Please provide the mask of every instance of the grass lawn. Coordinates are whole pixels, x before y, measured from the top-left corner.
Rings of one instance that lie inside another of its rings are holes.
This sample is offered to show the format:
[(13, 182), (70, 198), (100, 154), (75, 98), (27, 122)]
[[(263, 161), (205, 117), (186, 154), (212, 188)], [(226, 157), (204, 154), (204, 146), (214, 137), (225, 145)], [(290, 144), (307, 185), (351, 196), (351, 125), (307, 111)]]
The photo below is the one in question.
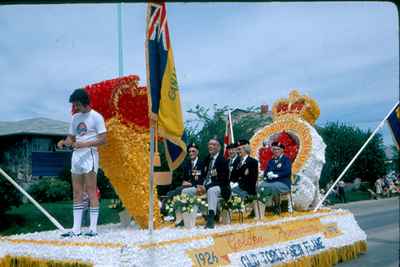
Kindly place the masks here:
[[(57, 229), (33, 204), (28, 203), (12, 209), (2, 216), (0, 226), (0, 235), (8, 235), (33, 232), (51, 230)], [(42, 203), (41, 205), (65, 228), (71, 228), (73, 223), (72, 212), (72, 201), (61, 201), (63, 202), (49, 203)], [(115, 223), (119, 222), (118, 212), (114, 209), (110, 209), (108, 206), (111, 200), (107, 199), (102, 199), (100, 202), (100, 209), (99, 224)]]

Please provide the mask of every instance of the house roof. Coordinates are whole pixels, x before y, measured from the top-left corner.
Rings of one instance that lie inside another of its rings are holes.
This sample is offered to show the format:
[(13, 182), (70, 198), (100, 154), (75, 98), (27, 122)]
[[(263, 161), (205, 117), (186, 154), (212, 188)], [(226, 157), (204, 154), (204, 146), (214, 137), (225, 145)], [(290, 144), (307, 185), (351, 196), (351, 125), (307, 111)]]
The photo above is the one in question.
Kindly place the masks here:
[(29, 119), (18, 121), (0, 121), (0, 136), (19, 135), (23, 134), (30, 135), (43, 135), (60, 136), (64, 136), (68, 134), (69, 127), (69, 123), (61, 121), (45, 118), (32, 118), (34, 119)]

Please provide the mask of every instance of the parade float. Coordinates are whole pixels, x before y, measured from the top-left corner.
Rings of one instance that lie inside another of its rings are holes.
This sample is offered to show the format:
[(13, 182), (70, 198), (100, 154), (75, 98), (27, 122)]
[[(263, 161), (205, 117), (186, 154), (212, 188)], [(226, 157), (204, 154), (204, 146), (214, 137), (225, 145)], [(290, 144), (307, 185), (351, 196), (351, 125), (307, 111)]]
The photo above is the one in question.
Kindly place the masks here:
[(149, 204), (149, 125), (147, 92), (145, 87), (139, 86), (139, 78), (133, 75), (98, 83), (85, 87), (90, 96), (93, 107), (104, 115), (108, 132), (108, 143), (100, 151), (101, 165), (134, 222), (136, 226), (122, 227), (118, 224), (103, 225), (99, 226), (99, 235), (91, 238), (85, 237), (61, 238), (59, 230), (0, 237), (0, 266), (188, 266), (331, 266), (337, 263), (355, 258), (367, 250), (366, 235), (358, 225), (353, 215), (348, 210), (323, 208), (315, 212), (309, 210), (319, 201), (318, 183), (324, 160), (325, 145), (313, 126), (319, 114), (319, 108), (315, 101), (294, 91), (290, 93), (289, 98), (276, 101), (273, 108), (274, 121), (257, 132), (251, 140), (253, 154), (258, 157), (262, 165), (270, 157), (269, 144), (276, 139), (286, 144), (288, 155), (293, 162), (294, 191), (292, 193), (294, 211), (290, 213), (284, 212), (277, 216), (266, 213), (264, 217), (257, 219), (251, 219), (245, 214), (240, 216), (234, 213), (230, 224), (218, 224), (215, 229), (204, 229), (204, 220), (200, 215), (193, 228), (175, 228), (172, 223), (163, 222), (156, 204), (154, 218), (156, 229), (150, 233), (147, 229)]

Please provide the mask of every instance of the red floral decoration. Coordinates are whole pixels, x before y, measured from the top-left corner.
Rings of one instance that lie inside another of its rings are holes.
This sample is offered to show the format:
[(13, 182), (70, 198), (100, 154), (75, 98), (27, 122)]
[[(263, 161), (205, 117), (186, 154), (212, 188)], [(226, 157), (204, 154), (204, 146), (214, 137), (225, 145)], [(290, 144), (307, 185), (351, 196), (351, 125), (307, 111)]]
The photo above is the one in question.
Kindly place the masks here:
[[(287, 132), (283, 131), (282, 131), (276, 140), (277, 141), (281, 143), (285, 146), (284, 154), (292, 161), (290, 162), (294, 162), (299, 150), (299, 146), (296, 142)], [(264, 171), (266, 168), (269, 160), (272, 158), (273, 154), (271, 148), (272, 147), (263, 147), (259, 149), (259, 155), (260, 169)]]
[[(122, 123), (144, 130), (149, 129), (148, 104), (148, 100), (146, 91), (146, 87), (138, 87), (139, 76), (133, 75), (129, 76), (121, 77), (120, 78), (103, 81), (98, 83), (86, 86), (85, 89), (88, 92), (90, 100), (90, 104), (92, 108), (102, 114), (106, 122), (113, 117), (119, 117)], [(75, 106), (72, 106), (72, 113), (76, 112)]]

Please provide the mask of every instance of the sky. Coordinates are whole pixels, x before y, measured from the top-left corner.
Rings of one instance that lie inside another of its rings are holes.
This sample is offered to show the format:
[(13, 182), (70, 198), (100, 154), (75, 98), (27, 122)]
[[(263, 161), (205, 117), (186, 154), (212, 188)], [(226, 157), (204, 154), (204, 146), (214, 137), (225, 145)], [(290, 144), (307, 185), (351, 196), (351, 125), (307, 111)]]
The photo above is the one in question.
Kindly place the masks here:
[[(217, 104), (221, 106), (228, 105), (233, 108), (243, 108), (267, 104), (271, 107), (275, 100), (284, 97), (294, 88), (314, 98), (320, 106), (321, 115), (316, 124), (323, 126), (328, 122), (341, 122), (367, 129), (374, 129), (399, 99), (399, 41), (398, 16), (396, 7), (392, 3), (376, 2), (286, 3), (270, 2), (266, 3), (167, 3), (167, 15), (183, 110), (188, 110), (198, 104), (207, 107)], [(36, 5), (0, 6), (0, 121), (13, 121), (38, 117), (45, 117), (70, 122), (68, 97), (75, 88), (118, 76), (117, 4), (69, 4), (65, 5)], [(123, 53), (124, 75), (135, 74), (141, 78), (141, 84), (145, 86), (146, 74), (144, 47), (146, 4), (142, 3), (123, 4)], [(382, 132), (386, 144), (393, 144), (387, 125)], [(190, 119), (189, 114), (185, 112), (184, 119)]]

